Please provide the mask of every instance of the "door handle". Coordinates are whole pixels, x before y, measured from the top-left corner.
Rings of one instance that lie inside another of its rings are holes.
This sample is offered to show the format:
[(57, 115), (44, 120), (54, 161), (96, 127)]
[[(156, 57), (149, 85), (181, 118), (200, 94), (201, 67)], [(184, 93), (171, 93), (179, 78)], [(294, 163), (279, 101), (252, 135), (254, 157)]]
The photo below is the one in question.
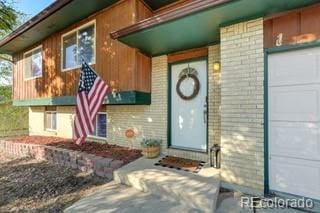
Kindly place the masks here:
[(204, 104), (203, 117), (204, 122), (206, 125), (207, 121), (207, 116), (208, 112), (207, 111), (207, 97), (206, 100)]

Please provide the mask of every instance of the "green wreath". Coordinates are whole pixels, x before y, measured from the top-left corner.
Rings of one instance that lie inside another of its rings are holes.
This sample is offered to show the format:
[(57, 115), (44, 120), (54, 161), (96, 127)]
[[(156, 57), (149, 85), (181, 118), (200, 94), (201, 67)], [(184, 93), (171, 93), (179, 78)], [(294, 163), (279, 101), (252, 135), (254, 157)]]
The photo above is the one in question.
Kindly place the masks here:
[[(182, 76), (181, 76), (178, 81), (176, 87), (176, 91), (179, 96), (184, 100), (191, 100), (197, 96), (199, 92), (200, 88), (200, 84), (199, 80), (195, 74), (186, 74)], [(194, 89), (191, 95), (187, 96), (183, 94), (180, 87), (181, 87), (181, 82), (188, 78), (192, 78), (193, 79), (195, 83), (194, 85)]]

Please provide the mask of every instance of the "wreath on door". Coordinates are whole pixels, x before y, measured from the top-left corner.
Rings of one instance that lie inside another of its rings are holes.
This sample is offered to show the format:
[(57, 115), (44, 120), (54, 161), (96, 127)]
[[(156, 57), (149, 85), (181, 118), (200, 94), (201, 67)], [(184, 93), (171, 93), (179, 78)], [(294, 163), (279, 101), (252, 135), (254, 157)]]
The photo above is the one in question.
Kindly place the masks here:
[[(198, 72), (197, 73), (196, 69), (188, 67), (188, 68), (183, 69), (179, 75), (179, 79), (176, 85), (176, 91), (180, 98), (181, 98), (184, 100), (191, 100), (197, 96), (199, 92), (200, 88), (200, 82), (197, 76)], [(183, 81), (188, 80), (188, 79), (192, 79), (194, 83), (193, 86), (193, 91), (192, 93), (188, 95), (183, 93), (181, 89), (181, 85)]]

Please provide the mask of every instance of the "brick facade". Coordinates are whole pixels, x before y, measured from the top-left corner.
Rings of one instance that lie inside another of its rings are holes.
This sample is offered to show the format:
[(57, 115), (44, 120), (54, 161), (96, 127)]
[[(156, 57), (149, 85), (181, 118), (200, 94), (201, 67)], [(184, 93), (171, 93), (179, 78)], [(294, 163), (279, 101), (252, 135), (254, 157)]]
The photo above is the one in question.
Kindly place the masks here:
[(253, 20), (225, 27), (221, 29), (221, 104), (221, 127), (222, 163), (221, 176), (224, 181), (252, 188), (261, 191), (263, 190), (264, 176), (264, 128), (263, 124), (264, 102), (263, 77), (264, 64), (263, 41), (263, 18)]

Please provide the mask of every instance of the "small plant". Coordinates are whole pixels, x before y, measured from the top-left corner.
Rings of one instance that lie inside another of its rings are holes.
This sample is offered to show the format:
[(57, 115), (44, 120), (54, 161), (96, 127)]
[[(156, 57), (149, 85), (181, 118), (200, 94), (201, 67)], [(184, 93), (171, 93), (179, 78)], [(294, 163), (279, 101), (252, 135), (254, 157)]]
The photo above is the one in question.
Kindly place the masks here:
[(155, 158), (159, 156), (160, 154), (160, 150), (161, 140), (157, 139), (146, 139), (144, 138), (141, 143), (142, 149), (142, 154), (147, 158)]
[(144, 147), (151, 147), (160, 146), (161, 144), (161, 140), (157, 139), (150, 139), (150, 138), (148, 139), (144, 138), (141, 143), (141, 146)]

